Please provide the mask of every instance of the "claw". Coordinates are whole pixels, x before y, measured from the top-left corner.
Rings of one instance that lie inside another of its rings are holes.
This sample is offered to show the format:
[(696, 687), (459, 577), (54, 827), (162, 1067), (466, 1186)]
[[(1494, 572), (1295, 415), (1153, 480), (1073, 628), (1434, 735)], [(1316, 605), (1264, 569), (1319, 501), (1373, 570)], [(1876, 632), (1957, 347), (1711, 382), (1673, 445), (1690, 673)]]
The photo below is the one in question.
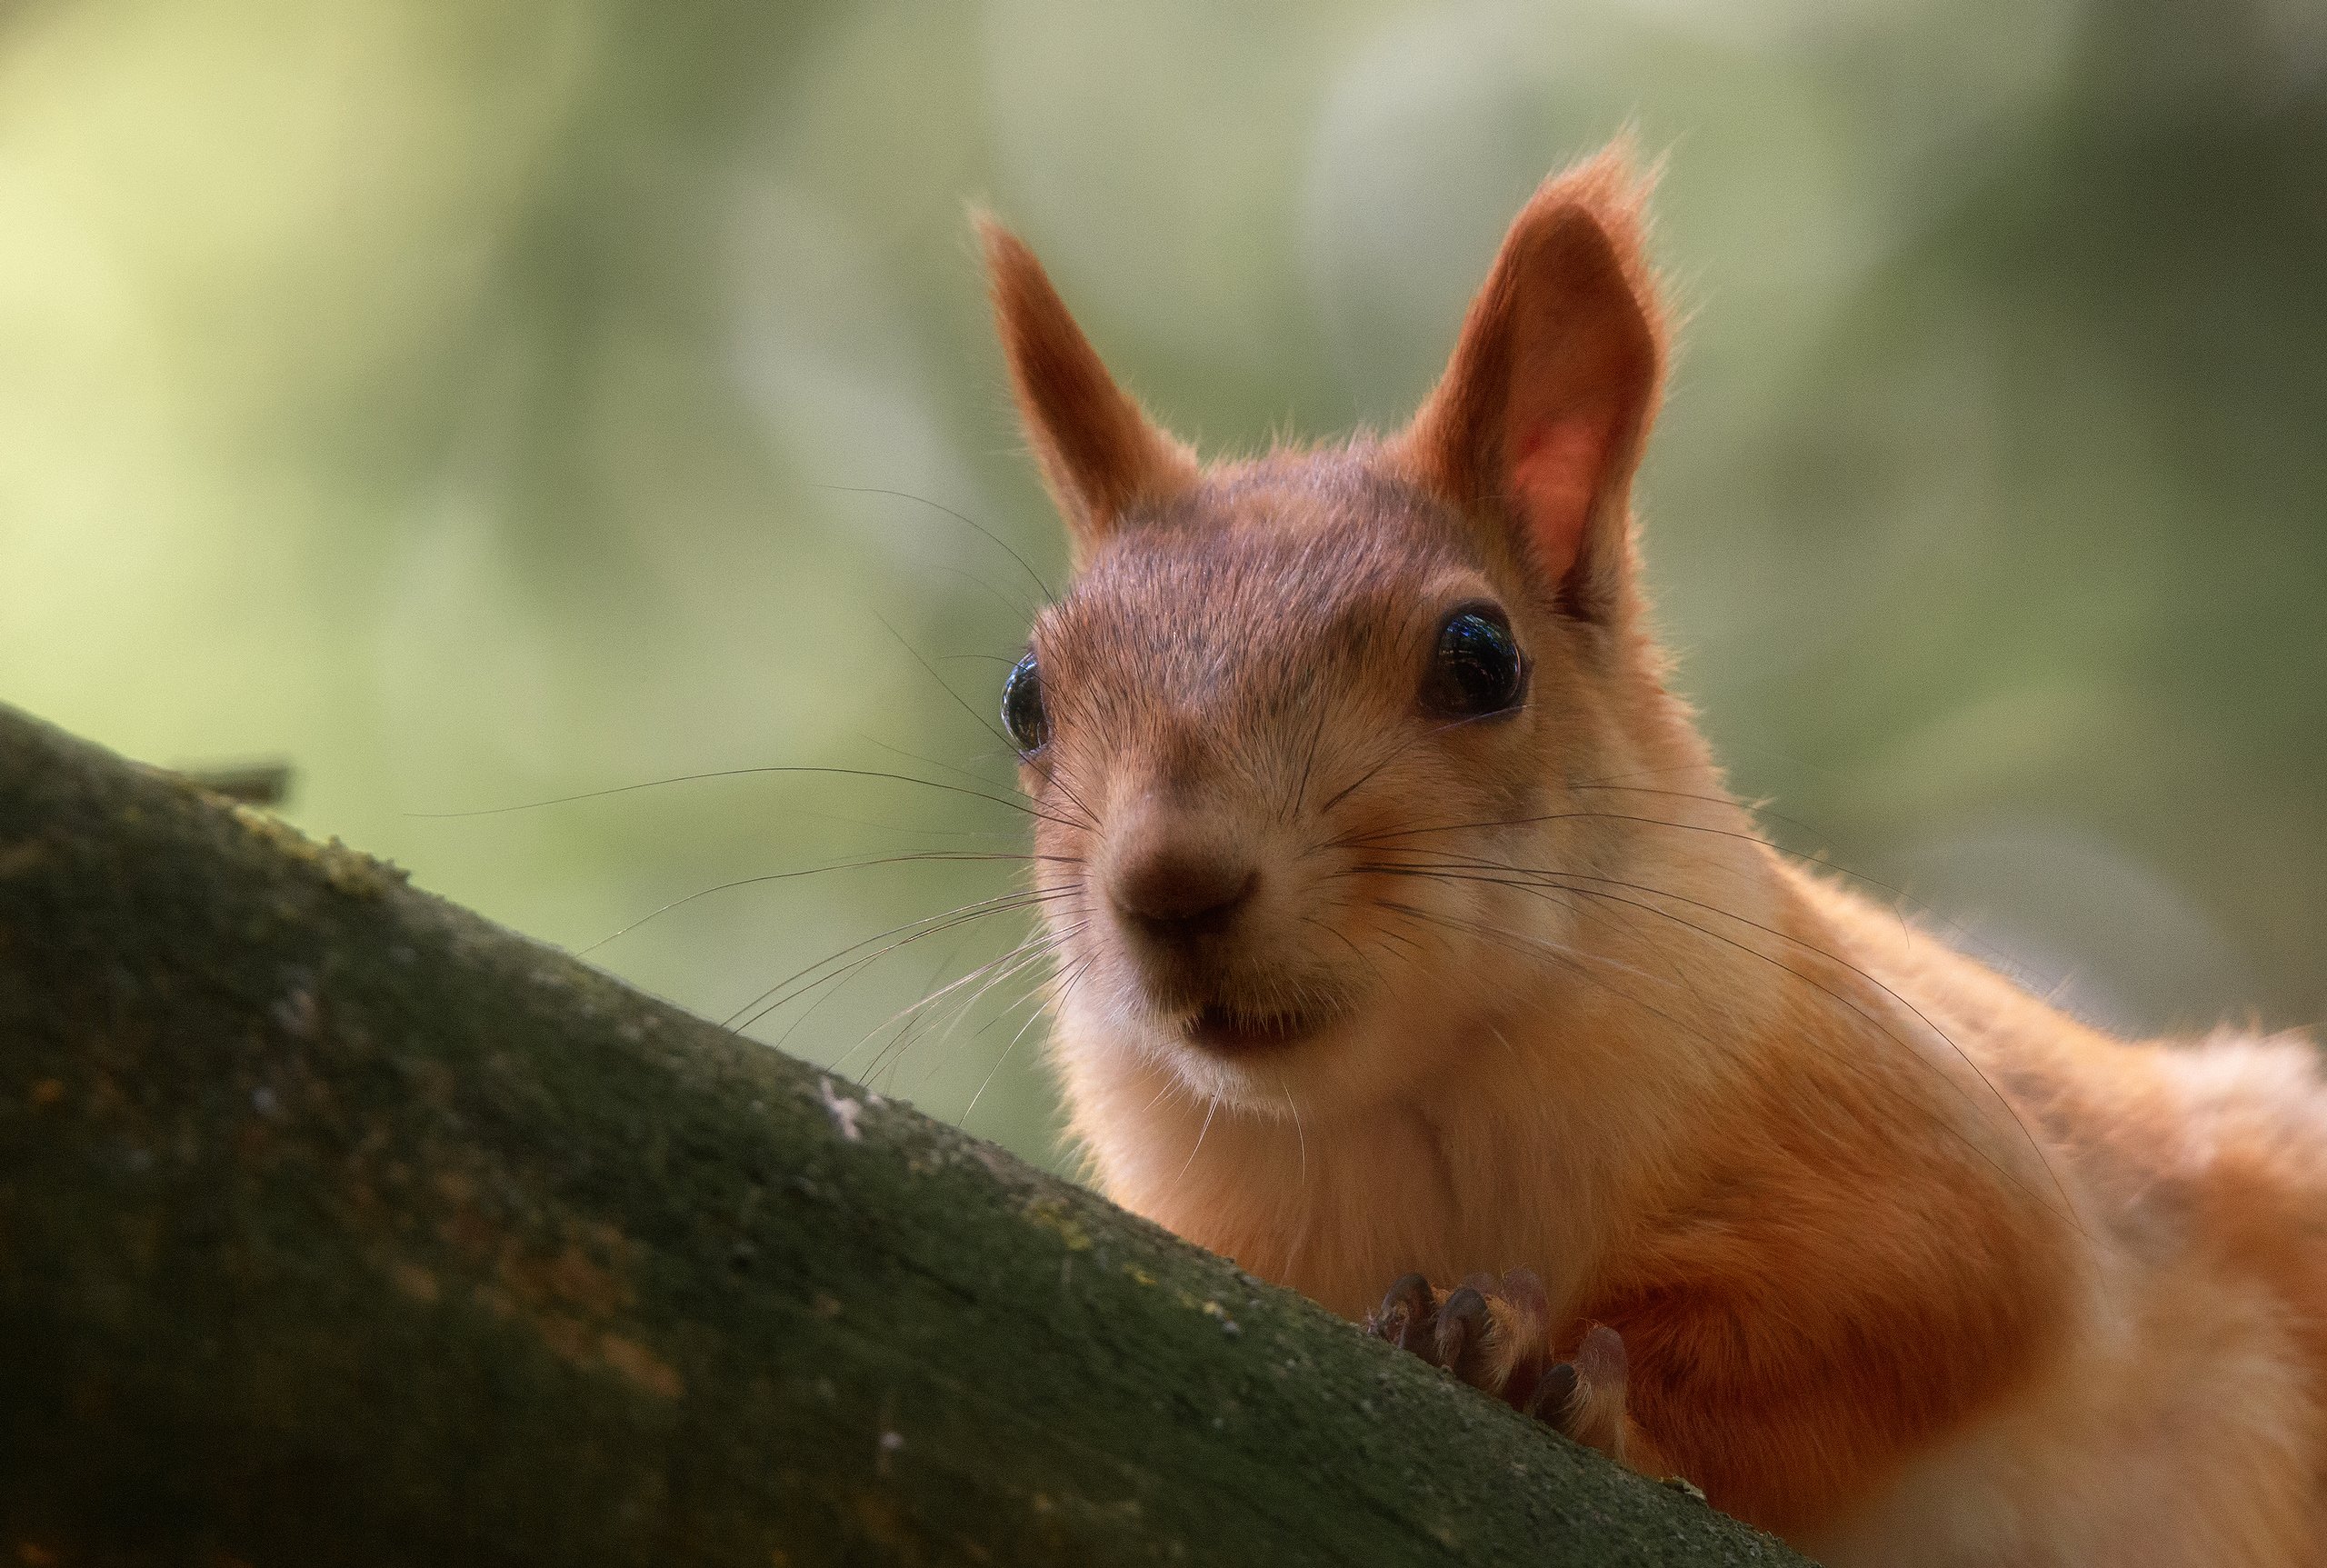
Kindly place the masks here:
[(1462, 1374), (1464, 1355), (1481, 1341), (1490, 1320), (1485, 1299), (1480, 1291), (1466, 1284), (1451, 1293), (1439, 1307), (1433, 1348), (1436, 1364)]
[(1364, 1320), (1365, 1332), (1413, 1353), (1577, 1442), (1627, 1464), (1633, 1439), (1627, 1406), (1628, 1357), (1623, 1340), (1613, 1326), (1588, 1323), (1569, 1360), (1547, 1365), (1553, 1327), (1545, 1286), (1533, 1271), (1515, 1267), (1500, 1276), (1474, 1273), (1442, 1296), (1421, 1273), (1408, 1273), (1391, 1286), (1378, 1309)]
[(1540, 1376), (1522, 1406), (1523, 1413), (1557, 1429), (1563, 1430), (1578, 1393), (1579, 1380), (1576, 1369), (1573, 1363), (1563, 1362), (1547, 1368)]
[(1531, 1325), (1543, 1325), (1549, 1318), (1549, 1306), (1546, 1290), (1540, 1277), (1533, 1270), (1515, 1266), (1504, 1273), (1499, 1286), (1500, 1293), (1513, 1308), (1527, 1314)]
[(1380, 1308), (1368, 1319), (1366, 1331), (1404, 1350), (1414, 1350), (1415, 1332), (1430, 1323), (1433, 1315), (1433, 1295), (1426, 1280), (1421, 1273), (1410, 1273), (1398, 1279), (1385, 1294)]
[(1620, 1333), (1605, 1324), (1593, 1324), (1585, 1333), (1574, 1359), (1581, 1375), (1595, 1388), (1622, 1396), (1628, 1380), (1628, 1357)]
[(1570, 1438), (1622, 1461), (1623, 1454), (1628, 1358), (1620, 1334), (1605, 1324), (1594, 1324), (1586, 1332), (1572, 1361), (1553, 1366), (1543, 1374), (1523, 1408)]

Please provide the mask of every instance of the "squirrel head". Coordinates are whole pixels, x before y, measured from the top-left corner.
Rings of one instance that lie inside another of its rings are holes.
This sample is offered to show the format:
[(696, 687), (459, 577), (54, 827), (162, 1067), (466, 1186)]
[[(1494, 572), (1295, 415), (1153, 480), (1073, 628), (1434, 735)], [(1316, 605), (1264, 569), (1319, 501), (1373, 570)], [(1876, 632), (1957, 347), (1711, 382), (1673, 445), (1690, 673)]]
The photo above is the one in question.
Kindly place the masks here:
[(1037, 878), (1057, 953), (1057, 1047), (1069, 1079), (1136, 1071), (1250, 1110), (1353, 1106), (1393, 1097), (1496, 1045), (1504, 1009), (1535, 1005), (1580, 936), (1574, 901), (1533, 873), (1556, 866), (1618, 876), (1625, 856), (1601, 784), (1703, 762), (1642, 627), (1628, 493), (1657, 404), (1667, 338), (1642, 245), (1643, 187), (1613, 148), (1542, 185), (1512, 225), (1439, 384), (1398, 434), (1204, 465), (1117, 387), (1026, 246), (988, 220), (981, 223), (998, 328), (1024, 432), (1073, 542), (1074, 580), (1040, 616), (1003, 703), (1036, 810)]

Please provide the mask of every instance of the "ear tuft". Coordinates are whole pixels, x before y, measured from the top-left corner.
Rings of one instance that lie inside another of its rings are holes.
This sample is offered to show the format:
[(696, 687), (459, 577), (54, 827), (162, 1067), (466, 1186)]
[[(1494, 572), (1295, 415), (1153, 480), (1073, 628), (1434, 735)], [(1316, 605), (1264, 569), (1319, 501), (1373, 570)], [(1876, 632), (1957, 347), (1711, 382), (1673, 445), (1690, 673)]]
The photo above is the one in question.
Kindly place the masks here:
[(1633, 176), (1628, 150), (1621, 142), (1542, 185), (1513, 223), (1484, 286), (1473, 300), (1447, 371), (1395, 446), (1423, 481), (1465, 511), (1484, 514), (1516, 534), (1522, 557), (1533, 564), (1563, 609), (1603, 621), (1621, 611), (1629, 577), (1629, 486), (1656, 404), (1665, 352), (1666, 329), (1642, 244), (1647, 182)]
[(1127, 508), (1183, 491), (1195, 482), (1199, 469), (1190, 450), (1150, 421), (1135, 402), (1114, 384), (1030, 249), (987, 214), (972, 215), (984, 249), (994, 315), (1022, 424), (1049, 489), (1069, 529), (1079, 564), (1117, 524)]

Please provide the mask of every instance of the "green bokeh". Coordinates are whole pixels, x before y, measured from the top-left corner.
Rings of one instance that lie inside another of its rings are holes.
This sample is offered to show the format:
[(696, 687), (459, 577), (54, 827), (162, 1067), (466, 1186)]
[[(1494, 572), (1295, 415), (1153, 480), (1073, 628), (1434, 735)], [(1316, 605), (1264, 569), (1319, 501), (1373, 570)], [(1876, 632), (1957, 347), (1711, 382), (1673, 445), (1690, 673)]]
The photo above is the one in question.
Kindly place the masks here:
[[(2327, 12), (2301, 2), (1596, 0), (1567, 5), (853, 5), (38, 0), (0, 7), (0, 695), (143, 758), (185, 765), (283, 754), (299, 770), (294, 820), (404, 862), (423, 883), (545, 939), (578, 948), (699, 889), (854, 857), (1014, 847), (1018, 815), (975, 795), (853, 776), (759, 774), (487, 817), (425, 817), (697, 772), (776, 764), (894, 771), (989, 790), (1010, 771), (984, 717), (1038, 588), (988, 529), (1054, 582), (1064, 552), (1008, 426), (963, 207), (989, 202), (1032, 240), (1121, 375), (1211, 452), (1396, 419), (1430, 380), (1506, 217), (1543, 171), (1625, 127), (1667, 158), (1656, 250), (1692, 319), (1643, 497), (1663, 617), (1743, 787), (1775, 800), (1780, 837), (1905, 889), (2089, 1013), (2135, 1028), (2312, 1022), (2327, 1004), (2317, 924), (2327, 887)], [(1010, 914), (887, 953), (804, 1021), (808, 997), (754, 1025), (954, 1117), (1054, 1158), (1054, 1114), (1014, 980), (898, 1052), (882, 1022), (1027, 934)], [(859, 937), (1014, 885), (1006, 861), (881, 865), (727, 888), (666, 912), (591, 956), (714, 1018)]]

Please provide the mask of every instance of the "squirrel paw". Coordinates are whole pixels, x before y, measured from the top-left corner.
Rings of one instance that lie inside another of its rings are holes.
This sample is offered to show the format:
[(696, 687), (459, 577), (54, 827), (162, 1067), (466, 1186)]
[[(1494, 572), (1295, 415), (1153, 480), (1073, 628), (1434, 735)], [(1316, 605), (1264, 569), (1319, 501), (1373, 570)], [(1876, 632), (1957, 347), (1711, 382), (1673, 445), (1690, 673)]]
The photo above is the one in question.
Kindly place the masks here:
[(1513, 1269), (1501, 1277), (1474, 1273), (1453, 1290), (1436, 1291), (1419, 1274), (1405, 1275), (1391, 1287), (1379, 1309), (1365, 1319), (1366, 1333), (1401, 1347), (1550, 1425), (1570, 1437), (1621, 1461), (1624, 1456), (1627, 1359), (1621, 1335), (1603, 1323), (1589, 1326), (1571, 1359), (1551, 1361), (1552, 1327), (1544, 1288), (1532, 1270)]

